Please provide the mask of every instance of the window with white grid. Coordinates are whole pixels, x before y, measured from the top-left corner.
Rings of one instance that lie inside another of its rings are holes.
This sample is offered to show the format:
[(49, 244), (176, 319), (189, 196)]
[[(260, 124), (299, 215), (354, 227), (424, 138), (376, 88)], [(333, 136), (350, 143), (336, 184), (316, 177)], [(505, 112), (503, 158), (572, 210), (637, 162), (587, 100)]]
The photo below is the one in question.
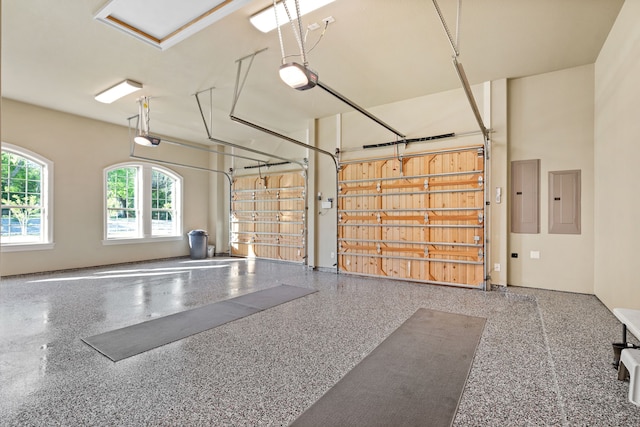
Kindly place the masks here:
[(1, 240), (3, 250), (21, 250), (36, 249), (36, 245), (51, 245), (53, 241), (52, 212), (51, 206), (52, 190), (53, 163), (41, 156), (28, 150), (3, 142), (1, 156)]
[(105, 203), (106, 207), (105, 222), (105, 237), (107, 241), (139, 239), (178, 236), (182, 236), (181, 221), (181, 200), (180, 196), (182, 180), (180, 176), (165, 168), (145, 163), (128, 163), (113, 166), (105, 170)]

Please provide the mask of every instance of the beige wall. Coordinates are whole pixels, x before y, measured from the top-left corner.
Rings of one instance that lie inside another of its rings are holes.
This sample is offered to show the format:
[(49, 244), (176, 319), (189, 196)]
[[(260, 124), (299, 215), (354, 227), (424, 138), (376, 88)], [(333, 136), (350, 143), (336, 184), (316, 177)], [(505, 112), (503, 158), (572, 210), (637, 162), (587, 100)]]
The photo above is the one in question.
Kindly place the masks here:
[[(506, 286), (508, 273), (508, 231), (507, 227), (508, 199), (506, 190), (508, 186), (507, 168), (508, 150), (507, 79), (500, 80), (491, 82), (491, 99), (489, 105), (485, 104), (485, 109), (490, 108), (490, 121), (486, 119), (486, 125), (491, 127), (490, 157), (489, 161), (491, 173), (488, 184), (489, 188), (490, 208), (491, 213), (489, 234), (490, 238), (489, 250), (491, 283), (497, 285)], [(502, 192), (501, 202), (497, 203), (495, 195), (496, 188), (501, 188)], [(499, 269), (494, 268), (499, 264)]]
[(595, 185), (595, 293), (609, 308), (622, 307), (640, 309), (640, 278), (635, 267), (640, 251), (637, 246), (640, 239), (640, 202), (638, 198), (640, 178), (640, 109), (640, 28), (637, 21), (640, 16), (640, 0), (627, 0), (596, 62), (595, 69), (595, 170), (597, 179)]
[[(593, 95), (594, 66), (589, 65), (525, 78), (510, 80), (508, 85), (509, 139), (509, 161), (540, 158), (540, 234), (523, 234), (509, 233), (509, 253), (518, 253), (519, 258), (509, 258), (508, 284), (514, 285), (593, 294), (594, 236), (593, 211), (594, 202), (593, 129), (594, 118)], [(582, 233), (577, 235), (548, 234), (548, 171), (581, 169), (582, 199)], [(540, 259), (531, 259), (530, 251), (540, 251)]]
[[(141, 260), (187, 255), (189, 251), (186, 238), (178, 241), (119, 245), (103, 245), (103, 168), (117, 163), (131, 161), (129, 154), (128, 129), (124, 126), (119, 126), (9, 100), (2, 99), (2, 141), (30, 150), (54, 162), (54, 248), (49, 250), (17, 252), (3, 252), (0, 262), (1, 276), (127, 262)], [(185, 233), (192, 228), (206, 228), (209, 213), (207, 204), (209, 195), (208, 172), (172, 166), (165, 166), (184, 177), (183, 201), (185, 206), (183, 224)], [(207, 167), (207, 159), (197, 152), (162, 145), (156, 149), (138, 147), (136, 151), (139, 155), (156, 156), (178, 162)]]

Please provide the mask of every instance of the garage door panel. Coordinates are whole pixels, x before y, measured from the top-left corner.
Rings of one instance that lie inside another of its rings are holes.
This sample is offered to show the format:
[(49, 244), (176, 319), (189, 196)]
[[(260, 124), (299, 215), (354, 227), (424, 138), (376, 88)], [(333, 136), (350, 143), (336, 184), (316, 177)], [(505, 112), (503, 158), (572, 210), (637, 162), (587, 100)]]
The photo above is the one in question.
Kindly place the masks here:
[(484, 286), (484, 186), (483, 155), (478, 155), (478, 146), (446, 152), (424, 153), (405, 158), (379, 159), (345, 163), (341, 165), (338, 201), (339, 267), (342, 271), (359, 274), (477, 287)]
[(235, 178), (233, 182), (231, 222), (232, 255), (237, 255), (297, 262), (304, 262), (306, 255), (304, 211), (305, 213), (306, 181), (304, 175), (299, 172), (282, 174), (263, 175)]

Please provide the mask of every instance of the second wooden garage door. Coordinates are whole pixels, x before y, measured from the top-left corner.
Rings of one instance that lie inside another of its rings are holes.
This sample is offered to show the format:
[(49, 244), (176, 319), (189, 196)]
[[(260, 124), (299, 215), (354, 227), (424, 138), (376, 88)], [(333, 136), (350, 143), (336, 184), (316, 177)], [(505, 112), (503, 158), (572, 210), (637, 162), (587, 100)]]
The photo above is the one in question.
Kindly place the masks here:
[(303, 263), (306, 258), (306, 246), (305, 237), (306, 231), (305, 208), (306, 181), (302, 171), (282, 174), (237, 177), (233, 180), (230, 223), (231, 249), (232, 255), (246, 256)]
[(388, 277), (450, 285), (480, 288), (484, 286), (485, 223), (484, 196), (484, 150), (480, 147), (468, 147), (462, 149), (414, 154), (400, 158), (376, 159), (345, 162), (341, 164), (338, 199), (339, 269), (344, 272), (362, 275)]

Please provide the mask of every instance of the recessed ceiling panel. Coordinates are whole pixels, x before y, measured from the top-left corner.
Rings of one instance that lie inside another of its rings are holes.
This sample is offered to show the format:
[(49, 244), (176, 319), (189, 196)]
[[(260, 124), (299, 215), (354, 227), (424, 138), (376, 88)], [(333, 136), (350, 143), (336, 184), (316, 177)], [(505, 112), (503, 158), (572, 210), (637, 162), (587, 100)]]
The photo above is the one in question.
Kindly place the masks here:
[(172, 46), (243, 6), (252, 0), (110, 0), (95, 14), (95, 19), (115, 27), (137, 38), (164, 50)]

